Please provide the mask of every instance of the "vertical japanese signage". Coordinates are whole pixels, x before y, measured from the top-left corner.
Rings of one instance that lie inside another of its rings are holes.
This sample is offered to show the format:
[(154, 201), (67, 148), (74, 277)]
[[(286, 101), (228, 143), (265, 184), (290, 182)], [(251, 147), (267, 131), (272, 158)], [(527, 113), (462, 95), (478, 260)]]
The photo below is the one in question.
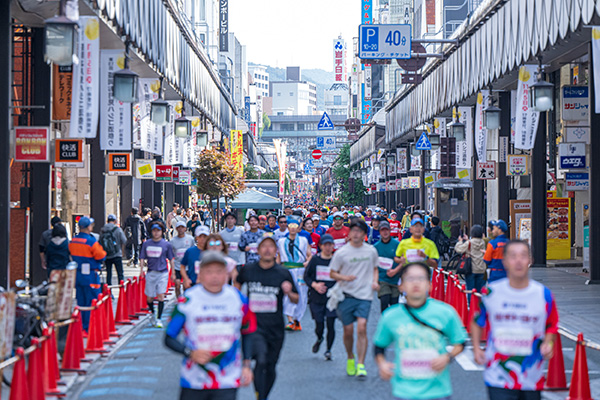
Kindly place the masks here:
[[(594, 27), (591, 31), (592, 60), (593, 70), (591, 71), (593, 75), (594, 87), (594, 94), (596, 99), (600, 98), (600, 27)], [(595, 113), (600, 113), (600, 102), (596, 100), (595, 105)]]
[(131, 164), (131, 153), (108, 153), (108, 175), (130, 176), (132, 175)]
[(49, 162), (50, 143), (49, 128), (45, 127), (14, 127), (15, 135), (15, 161), (20, 162)]
[(101, 86), (100, 81), (100, 54), (99, 21), (97, 17), (81, 16), (79, 20), (77, 55), (79, 59), (79, 64), (73, 64), (72, 94), (69, 138), (96, 138), (99, 113), (99, 91)]
[(182, 164), (183, 160), (183, 152), (186, 139), (175, 136), (175, 126), (174, 122), (177, 118), (181, 117), (184, 105), (181, 101), (169, 101), (170, 109), (170, 123), (166, 127), (166, 133), (164, 138), (163, 157), (163, 163), (171, 165), (178, 164)]
[(334, 60), (334, 73), (336, 82), (347, 82), (346, 57), (346, 43), (340, 35), (338, 38), (333, 40), (334, 46), (333, 52)]
[[(362, 94), (361, 103), (361, 120), (363, 124), (368, 123), (371, 118), (371, 105), (370, 94), (367, 100), (366, 93), (367, 89), (370, 93), (370, 87), (368, 90), (365, 83), (363, 83), (361, 89)], [(361, 25), (372, 24), (373, 18), (373, 0), (361, 0)], [(366, 64), (361, 64), (361, 68), (366, 71)], [(370, 65), (367, 66), (370, 68)], [(366, 72), (365, 73), (365, 78), (366, 76)]]
[(222, 52), (229, 52), (228, 43), (228, 6), (229, 0), (219, 0), (219, 50)]
[(231, 156), (231, 162), (235, 170), (242, 174), (243, 174), (243, 136), (241, 130), (231, 130), (230, 135), (230, 142), (231, 148), (230, 152)]
[(483, 122), (483, 110), (488, 104), (490, 94), (489, 90), (483, 90), (477, 95), (477, 99), (475, 115), (475, 146), (478, 160), (484, 163), (487, 159), (487, 130)]
[(456, 168), (459, 169), (471, 168), (472, 164), (473, 134), (473, 120), (472, 115), (473, 111), (472, 107), (458, 107), (459, 119), (461, 123), (465, 124), (465, 141), (456, 141)]
[(361, 24), (372, 24), (373, 12), (373, 0), (361, 0)]
[(407, 149), (405, 148), (398, 148), (396, 149), (397, 153), (397, 172), (398, 174), (402, 174), (407, 173)]
[(100, 86), (101, 90), (100, 97), (101, 116), (100, 123), (100, 146), (102, 150), (131, 150), (131, 118), (132, 112), (131, 103), (126, 103), (118, 101), (113, 96), (114, 73), (124, 67), (124, 54), (122, 50), (102, 50), (100, 58), (101, 69)]
[(539, 120), (539, 112), (535, 111), (529, 107), (529, 86), (537, 82), (536, 74), (537, 66), (533, 65), (525, 65), (520, 68), (518, 76), (518, 83), (516, 99), (515, 126), (515, 133), (514, 142), (515, 148), (519, 149), (528, 150), (533, 148)]
[(54, 65), (53, 78), (53, 84), (52, 91), (53, 95), (52, 112), (52, 119), (56, 121), (66, 121), (70, 120), (72, 104), (73, 76), (72, 70), (74, 66), (62, 66)]
[(55, 139), (55, 167), (83, 167), (83, 139)]
[(133, 127), (134, 131), (133, 136), (133, 147), (138, 148), (144, 151), (158, 155), (162, 155), (163, 151), (163, 127), (152, 123), (150, 119), (151, 102), (159, 98), (160, 82), (152, 78), (140, 78), (138, 82), (139, 87), (138, 92), (140, 102), (133, 105)]
[(571, 232), (571, 198), (547, 198), (547, 205), (547, 258), (550, 259), (571, 259), (571, 242), (570, 238)]
[(278, 166), (279, 168), (279, 193), (280, 197), (283, 197), (285, 193), (285, 184), (286, 162), (286, 143), (279, 139), (274, 139), (273, 142), (275, 148)]

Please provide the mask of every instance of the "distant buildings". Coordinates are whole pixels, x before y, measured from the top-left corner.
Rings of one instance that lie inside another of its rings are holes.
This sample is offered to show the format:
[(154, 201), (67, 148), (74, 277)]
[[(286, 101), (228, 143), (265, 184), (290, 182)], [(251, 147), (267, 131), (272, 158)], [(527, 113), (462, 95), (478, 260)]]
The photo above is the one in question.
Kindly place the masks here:
[(317, 89), (316, 85), (310, 82), (301, 80), (301, 72), (300, 67), (288, 67), (286, 71), (286, 80), (270, 82), (270, 97), (272, 97), (272, 114), (277, 116), (288, 115), (312, 115), (317, 113)]

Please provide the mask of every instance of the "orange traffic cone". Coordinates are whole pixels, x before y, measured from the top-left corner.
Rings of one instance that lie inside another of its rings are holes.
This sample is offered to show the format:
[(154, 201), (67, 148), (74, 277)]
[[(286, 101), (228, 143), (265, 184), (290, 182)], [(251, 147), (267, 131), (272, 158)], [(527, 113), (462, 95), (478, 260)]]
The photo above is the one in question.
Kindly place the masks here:
[(40, 342), (38, 338), (32, 338), (31, 345), (37, 347), (29, 356), (29, 362), (27, 376), (28, 384), (29, 388), (30, 400), (45, 400), (45, 396), (46, 390), (44, 386), (46, 380), (41, 379), (44, 373), (43, 367), (42, 352), (39, 344)]
[(117, 303), (115, 322), (117, 324), (123, 325), (127, 325), (132, 324), (130, 320), (128, 315), (126, 303), (126, 299), (125, 286), (123, 281), (121, 280), (119, 290), (119, 297)]
[(26, 372), (24, 353), (24, 349), (20, 347), (16, 349), (16, 354), (19, 358), (14, 367), (9, 400), (19, 400), (30, 399), (30, 395), (28, 385), (28, 378)]
[(554, 353), (548, 364), (548, 370), (544, 390), (567, 390), (567, 385), (561, 339), (560, 334), (556, 334), (556, 339), (554, 345)]
[(61, 397), (66, 396), (58, 390), (56, 377), (59, 373), (55, 370), (57, 363), (56, 359), (57, 355), (53, 350), (49, 328), (45, 328), (43, 331), (43, 336), (48, 338), (42, 342), (43, 365), (44, 371), (43, 375), (45, 390), (46, 388), (46, 395)]
[(102, 353), (106, 352), (103, 342), (101, 327), (101, 322), (98, 318), (97, 300), (95, 298), (92, 302), (92, 306), (94, 309), (90, 312), (90, 316), (89, 331), (86, 348), (86, 352), (98, 352)]
[(578, 333), (576, 351), (572, 376), (569, 393), (567, 400), (592, 400), (590, 388), (588, 368), (583, 333)]

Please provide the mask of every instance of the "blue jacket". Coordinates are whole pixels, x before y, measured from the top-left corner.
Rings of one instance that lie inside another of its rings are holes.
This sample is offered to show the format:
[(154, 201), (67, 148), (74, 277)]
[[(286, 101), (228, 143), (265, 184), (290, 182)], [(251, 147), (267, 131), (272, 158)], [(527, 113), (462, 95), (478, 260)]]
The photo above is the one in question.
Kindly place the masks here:
[(504, 270), (503, 263), (503, 253), (505, 245), (507, 244), (509, 240), (506, 235), (503, 234), (498, 236), (489, 242), (487, 246), (486, 252), (484, 256), (484, 260), (490, 269)]

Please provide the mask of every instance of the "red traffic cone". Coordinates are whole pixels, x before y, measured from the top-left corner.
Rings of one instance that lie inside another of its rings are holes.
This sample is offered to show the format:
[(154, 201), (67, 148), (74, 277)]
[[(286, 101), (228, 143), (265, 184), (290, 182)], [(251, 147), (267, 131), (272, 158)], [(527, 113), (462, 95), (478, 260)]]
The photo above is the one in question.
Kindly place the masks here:
[(469, 320), (468, 317), (468, 294), (467, 296), (465, 285), (462, 285), (461, 289), (462, 289), (460, 294), (461, 296), (461, 313), (463, 324), (468, 331)]
[(27, 376), (28, 384), (29, 388), (30, 400), (45, 400), (46, 389), (44, 386), (45, 380), (40, 378), (44, 375), (42, 355), (42, 351), (40, 347), (38, 338), (32, 338), (31, 345), (37, 347), (29, 356), (29, 362)]
[(143, 314), (149, 314), (145, 292), (145, 288), (146, 284), (145, 279), (145, 275), (141, 274), (139, 280), (140, 278), (140, 286), (139, 301), (140, 309)]
[(445, 301), (445, 275), (441, 269), (438, 276), (439, 277), (437, 283), (437, 289), (436, 293), (437, 297), (436, 298), (441, 301)]
[(125, 286), (123, 281), (121, 280), (119, 290), (119, 297), (117, 303), (117, 307), (115, 320), (116, 324), (125, 325), (131, 324), (131, 322), (128, 315), (126, 303), (126, 299)]
[(453, 293), (452, 289), (453, 283), (452, 276), (450, 273), (447, 277), (446, 286), (446, 290), (444, 300), (447, 304), (452, 305), (452, 293)]
[(90, 313), (90, 317), (89, 330), (86, 349), (86, 352), (99, 352), (101, 353), (106, 352), (103, 342), (101, 327), (101, 322), (98, 318), (97, 299), (92, 300), (92, 305), (93, 309)]
[(22, 400), (30, 398), (28, 383), (28, 378), (26, 372), (25, 360), (24, 353), (24, 349), (20, 347), (16, 349), (16, 354), (19, 358), (14, 367), (9, 400)]
[(58, 391), (56, 375), (58, 374), (55, 370), (56, 360), (57, 354), (53, 350), (51, 342), (51, 337), (49, 328), (45, 328), (43, 331), (43, 336), (47, 338), (42, 343), (43, 364), (44, 372), (43, 374), (44, 384), (46, 391), (46, 395), (61, 397), (66, 395)]
[(80, 328), (77, 323), (78, 316), (77, 313), (73, 313), (71, 319), (75, 320), (69, 326), (65, 347), (62, 359), (61, 371), (71, 372), (75, 372), (79, 374), (85, 374), (85, 371), (81, 369), (81, 365), (80, 362), (84, 355), (83, 350), (83, 339), (81, 335), (81, 331), (77, 332), (77, 329)]
[(135, 312), (133, 302), (135, 298), (133, 291), (133, 284), (131, 279), (127, 279), (126, 292), (126, 298), (127, 312), (130, 319), (135, 319), (139, 318), (135, 315)]
[(50, 333), (49, 342), (51, 353), (55, 355), (52, 359), (54, 362), (53, 370), (55, 373), (54, 377), (56, 381), (60, 383), (60, 375), (58, 357), (55, 323), (51, 320), (48, 324), (50, 329), (49, 330)]
[(572, 376), (569, 393), (567, 400), (592, 400), (590, 388), (589, 377), (586, 353), (584, 342), (583, 333), (578, 333), (576, 351)]
[(138, 278), (134, 276), (133, 281), (133, 285), (134, 291), (133, 289), (132, 303), (134, 311), (134, 312), (138, 317), (141, 313), (140, 302), (138, 301), (140, 296), (140, 283)]
[(548, 370), (544, 390), (567, 390), (567, 385), (561, 339), (560, 334), (556, 334), (556, 339), (554, 345), (554, 353), (548, 364)]
[(437, 297), (437, 286), (438, 274), (438, 270), (434, 268), (431, 282), (429, 296), (434, 299), (438, 298)]
[(118, 337), (121, 335), (117, 332), (115, 324), (115, 319), (113, 313), (113, 309), (112, 300), (110, 292), (106, 295), (106, 306), (105, 304), (106, 317), (108, 322), (108, 326), (109, 336)]

